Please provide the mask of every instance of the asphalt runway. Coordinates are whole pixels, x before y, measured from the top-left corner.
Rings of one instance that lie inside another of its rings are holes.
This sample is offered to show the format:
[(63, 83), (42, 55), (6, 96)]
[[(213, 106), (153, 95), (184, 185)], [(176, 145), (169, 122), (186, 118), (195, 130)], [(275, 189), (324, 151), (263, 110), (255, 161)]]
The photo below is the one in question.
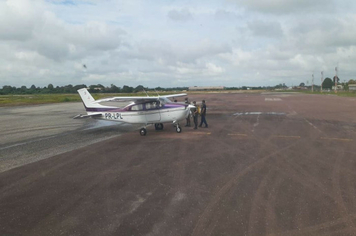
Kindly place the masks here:
[(2, 135), (0, 145), (0, 235), (191, 235), (195, 236), (224, 235), (356, 235), (356, 119), (355, 98), (287, 93), (240, 93), (218, 94), (199, 94), (188, 96), (192, 100), (206, 100), (208, 108), (207, 120), (209, 127), (196, 130), (184, 127), (179, 135), (171, 125), (166, 124), (164, 131), (155, 131), (153, 127), (148, 128), (147, 136), (141, 137), (135, 127), (120, 125), (110, 126), (90, 120), (72, 120), (73, 115), (84, 111), (80, 103), (15, 108), (1, 108), (0, 118)]

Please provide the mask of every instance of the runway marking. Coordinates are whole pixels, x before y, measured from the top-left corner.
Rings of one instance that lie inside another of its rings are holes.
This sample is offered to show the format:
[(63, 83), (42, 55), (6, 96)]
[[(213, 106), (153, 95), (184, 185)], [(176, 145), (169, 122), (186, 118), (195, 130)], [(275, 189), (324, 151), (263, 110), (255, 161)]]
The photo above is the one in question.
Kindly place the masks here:
[(272, 135), (272, 138), (288, 138), (299, 139), (302, 137), (300, 136), (293, 136), (279, 135)]
[(209, 135), (212, 133), (210, 132), (196, 132), (192, 131), (194, 132), (188, 132), (191, 134), (204, 135)]
[(280, 98), (265, 98), (265, 101), (282, 101), (282, 99)]
[(286, 113), (282, 112), (239, 112), (232, 114), (236, 116), (247, 115), (286, 115)]
[(256, 126), (257, 127), (259, 124), (260, 113), (257, 117), (256, 123), (253, 125), (252, 132), (254, 132)]
[(315, 129), (321, 133), (324, 133), (309, 121), (305, 118), (303, 118), (305, 121)]
[(326, 140), (331, 140), (338, 141), (349, 142), (353, 141), (353, 139), (339, 138), (332, 138), (326, 137), (322, 137), (319, 139)]
[(246, 134), (234, 133), (230, 133), (226, 135), (231, 136), (242, 136), (246, 137), (249, 135)]

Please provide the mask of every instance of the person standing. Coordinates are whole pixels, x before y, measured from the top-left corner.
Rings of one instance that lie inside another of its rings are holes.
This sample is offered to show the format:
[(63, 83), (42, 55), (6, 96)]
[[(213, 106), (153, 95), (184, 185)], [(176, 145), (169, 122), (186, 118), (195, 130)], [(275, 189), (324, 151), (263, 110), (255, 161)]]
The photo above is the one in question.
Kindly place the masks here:
[(205, 116), (206, 116), (206, 107), (205, 100), (202, 100), (201, 111), (201, 122), (199, 126), (200, 127), (202, 127), (203, 122), (205, 124), (205, 128), (208, 128), (208, 124), (207, 124)]
[[(184, 126), (189, 127), (190, 127), (190, 114), (191, 116), (190, 111), (186, 119), (186, 125)], [(188, 105), (189, 105), (189, 103), (188, 98), (185, 98), (185, 104)]]
[(193, 115), (194, 125), (195, 125), (194, 129), (197, 129), (198, 123), (198, 118), (199, 114), (198, 109), (196, 103), (196, 101), (193, 101), (193, 106), (194, 104), (195, 108), (192, 108), (191, 111)]

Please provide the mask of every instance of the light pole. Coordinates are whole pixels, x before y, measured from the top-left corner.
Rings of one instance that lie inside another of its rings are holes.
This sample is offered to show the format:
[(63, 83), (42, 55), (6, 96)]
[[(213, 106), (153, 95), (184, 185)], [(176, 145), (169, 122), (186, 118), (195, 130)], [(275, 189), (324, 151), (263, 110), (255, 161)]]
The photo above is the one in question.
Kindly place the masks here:
[(335, 85), (334, 90), (336, 94), (337, 92), (337, 67), (335, 67)]

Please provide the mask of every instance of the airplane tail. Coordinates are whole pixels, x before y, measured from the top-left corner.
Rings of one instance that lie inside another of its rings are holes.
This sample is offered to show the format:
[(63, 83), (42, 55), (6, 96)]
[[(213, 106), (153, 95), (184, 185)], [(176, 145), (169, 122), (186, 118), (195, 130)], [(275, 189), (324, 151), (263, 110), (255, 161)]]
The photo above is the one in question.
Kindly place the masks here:
[(113, 107), (105, 106), (95, 102), (95, 100), (86, 88), (82, 88), (82, 89), (77, 90), (80, 96), (87, 111), (90, 111), (93, 110), (89, 108), (111, 108)]

